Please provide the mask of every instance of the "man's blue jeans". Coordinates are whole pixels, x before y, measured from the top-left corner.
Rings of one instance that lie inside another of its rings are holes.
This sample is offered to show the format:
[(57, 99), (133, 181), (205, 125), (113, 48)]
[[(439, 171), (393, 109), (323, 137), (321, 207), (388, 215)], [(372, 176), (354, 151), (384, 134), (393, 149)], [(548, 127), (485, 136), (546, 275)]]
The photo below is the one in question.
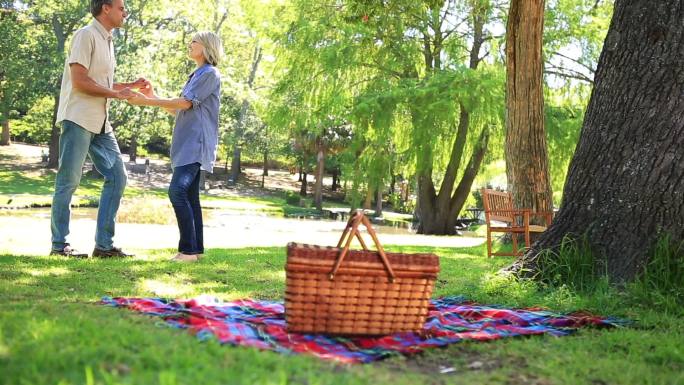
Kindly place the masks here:
[(110, 250), (113, 246), (113, 238), (115, 231), (115, 219), (127, 180), (127, 176), (119, 147), (113, 133), (93, 134), (72, 121), (63, 121), (61, 135), (59, 141), (59, 168), (55, 182), (55, 192), (53, 198), (51, 219), (52, 241), (52, 250), (60, 250), (64, 248), (69, 230), (69, 225), (71, 212), (70, 207), (73, 194), (79, 185), (86, 156), (89, 155), (95, 167), (104, 177), (104, 185), (101, 193), (97, 217), (97, 226), (95, 236), (95, 247), (104, 250)]
[(204, 254), (203, 237), (203, 226), (202, 213), (199, 198), (200, 163), (194, 163), (174, 168), (171, 182), (169, 187), (168, 194), (176, 215), (180, 234), (180, 238), (178, 251), (185, 254)]

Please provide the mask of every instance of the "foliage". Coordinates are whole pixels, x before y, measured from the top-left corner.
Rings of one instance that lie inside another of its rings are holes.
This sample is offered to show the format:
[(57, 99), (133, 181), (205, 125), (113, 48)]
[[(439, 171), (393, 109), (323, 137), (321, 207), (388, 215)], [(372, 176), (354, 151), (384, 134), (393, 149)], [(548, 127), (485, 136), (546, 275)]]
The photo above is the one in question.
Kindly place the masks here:
[(589, 292), (596, 289), (597, 285), (602, 285), (607, 278), (605, 271), (605, 266), (601, 266), (601, 262), (594, 254), (586, 237), (576, 238), (566, 235), (556, 251), (552, 250), (543, 250), (538, 257), (540, 269), (536, 279), (553, 287), (566, 286), (573, 290), (580, 292)]
[(637, 279), (632, 288), (636, 295), (645, 302), (664, 308), (674, 314), (680, 313), (684, 302), (684, 241), (677, 244), (672, 242), (669, 236), (662, 236), (657, 243), (650, 258), (642, 273)]
[(36, 101), (34, 105), (30, 108), (25, 116), (20, 120), (13, 121), (12, 136), (15, 140), (31, 144), (45, 144), (49, 143), (51, 122), (54, 102), (52, 98), (48, 96), (44, 96)]

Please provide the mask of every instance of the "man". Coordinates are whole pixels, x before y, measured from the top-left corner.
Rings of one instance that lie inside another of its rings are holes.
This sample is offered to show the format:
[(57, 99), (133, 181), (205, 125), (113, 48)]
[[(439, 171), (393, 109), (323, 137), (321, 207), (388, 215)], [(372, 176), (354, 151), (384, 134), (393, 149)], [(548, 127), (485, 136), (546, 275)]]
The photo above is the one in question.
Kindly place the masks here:
[(79, 30), (74, 34), (69, 54), (65, 63), (57, 120), (63, 124), (59, 144), (59, 169), (56, 177), (51, 219), (52, 241), (51, 255), (60, 255), (70, 257), (87, 257), (87, 254), (78, 252), (65, 241), (69, 233), (70, 207), (72, 196), (79, 184), (86, 155), (89, 155), (95, 166), (105, 179), (99, 203), (93, 257), (127, 257), (131, 256), (113, 245), (115, 219), (127, 180), (127, 176), (121, 154), (108, 118), (108, 109), (111, 99), (130, 99), (134, 94), (131, 88), (146, 89), (150, 84), (142, 78), (132, 83), (113, 83), (115, 62), (111, 31), (122, 26), (127, 16), (123, 0), (91, 0), (91, 12), (94, 18), (91, 24)]

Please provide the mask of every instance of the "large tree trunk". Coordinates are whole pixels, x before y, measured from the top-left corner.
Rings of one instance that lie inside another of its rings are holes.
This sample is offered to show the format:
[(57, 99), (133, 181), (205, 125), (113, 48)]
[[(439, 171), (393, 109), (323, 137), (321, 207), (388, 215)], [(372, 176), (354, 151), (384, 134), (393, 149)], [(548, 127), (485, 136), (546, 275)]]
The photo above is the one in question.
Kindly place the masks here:
[[(542, 41), (544, 6), (544, 0), (513, 0), (510, 5), (507, 27), (506, 54), (507, 81), (506, 94), (506, 109), (507, 113), (506, 126), (505, 152), (508, 188), (512, 193), (515, 207), (530, 208), (534, 211), (552, 212), (552, 196), (548, 168), (547, 146), (544, 125), (542, 76)], [(533, 217), (534, 223), (542, 224), (543, 218)]]
[(539, 269), (537, 256), (540, 250), (556, 248), (565, 235), (585, 235), (598, 263), (604, 265), (610, 279), (615, 282), (629, 281), (642, 271), (658, 237), (668, 233), (675, 242), (684, 241), (684, 125), (684, 30), (684, 9), (680, 1), (654, 0), (618, 0), (597, 69), (594, 88), (587, 110), (578, 145), (570, 166), (559, 213), (553, 224), (527, 254), (517, 261), (510, 269), (521, 274), (526, 267), (532, 275)]
[(11, 144), (10, 135), (10, 127), (9, 120), (7, 119), (1, 122), (2, 128), (2, 133), (0, 139), (0, 145), (6, 146)]

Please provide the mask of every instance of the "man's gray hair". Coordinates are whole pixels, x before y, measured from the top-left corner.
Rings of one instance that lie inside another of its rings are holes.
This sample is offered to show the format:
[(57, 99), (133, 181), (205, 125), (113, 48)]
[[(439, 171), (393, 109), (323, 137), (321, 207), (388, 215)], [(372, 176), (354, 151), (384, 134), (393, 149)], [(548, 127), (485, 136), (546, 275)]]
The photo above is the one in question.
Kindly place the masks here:
[(96, 18), (102, 12), (102, 8), (104, 4), (111, 5), (113, 0), (91, 0), (90, 10), (92, 15)]
[(215, 33), (207, 31), (197, 32), (192, 38), (203, 46), (203, 54), (206, 61), (213, 66), (217, 66), (221, 60), (223, 56), (223, 50), (222, 43), (220, 39)]

